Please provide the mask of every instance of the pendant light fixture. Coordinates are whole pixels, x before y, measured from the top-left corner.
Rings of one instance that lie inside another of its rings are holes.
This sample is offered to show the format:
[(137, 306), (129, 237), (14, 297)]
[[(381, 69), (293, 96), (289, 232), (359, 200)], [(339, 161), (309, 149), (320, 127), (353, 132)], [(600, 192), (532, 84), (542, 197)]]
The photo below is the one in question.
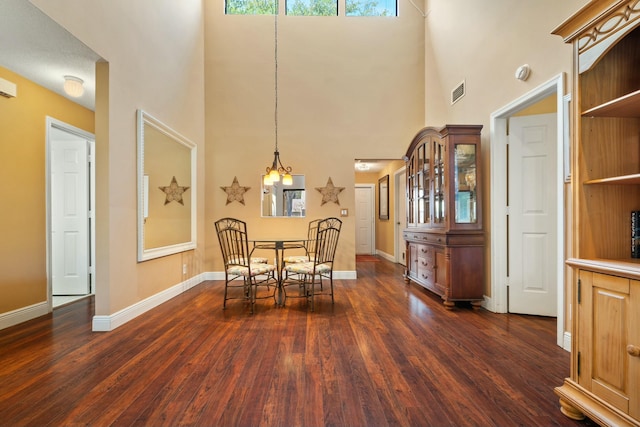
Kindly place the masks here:
[(275, 106), (274, 113), (275, 135), (275, 145), (274, 158), (271, 166), (266, 167), (266, 173), (263, 181), (264, 185), (271, 185), (276, 182), (279, 182), (282, 176), (282, 185), (293, 185), (293, 178), (291, 174), (292, 169), (290, 166), (284, 167), (281, 162), (278, 147), (278, 11), (275, 12), (275, 41), (274, 45), (275, 79)]

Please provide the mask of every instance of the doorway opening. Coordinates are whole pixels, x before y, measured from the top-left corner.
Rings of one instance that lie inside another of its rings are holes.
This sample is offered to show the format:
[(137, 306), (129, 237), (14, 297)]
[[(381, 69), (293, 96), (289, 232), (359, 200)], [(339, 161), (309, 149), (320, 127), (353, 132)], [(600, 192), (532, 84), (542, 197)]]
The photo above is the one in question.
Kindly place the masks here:
[(356, 255), (376, 255), (376, 239), (374, 215), (375, 197), (375, 188), (373, 184), (356, 184), (355, 191), (355, 207), (356, 229)]
[[(406, 185), (404, 178), (405, 162), (400, 159), (356, 159), (354, 164), (355, 180), (356, 254), (374, 255), (395, 263), (404, 264), (405, 256), (405, 247), (402, 232), (406, 226)], [(381, 200), (386, 200), (388, 204), (379, 205)], [(380, 198), (380, 191), (384, 191), (384, 198)]]
[(94, 293), (95, 257), (95, 136), (90, 133), (47, 116), (46, 131), (46, 175), (47, 261), (48, 300), (51, 308), (66, 304)]
[(553, 247), (551, 259), (542, 259), (544, 255), (538, 260), (550, 269), (551, 285), (555, 286), (554, 294), (558, 345), (566, 349), (564, 337), (564, 254), (564, 168), (565, 148), (568, 143), (565, 131), (568, 126), (565, 111), (568, 105), (564, 96), (565, 74), (561, 73), (542, 85), (505, 106), (491, 115), (491, 207), (491, 297), (487, 299), (486, 305), (489, 310), (500, 313), (508, 313), (509, 306), (510, 255), (519, 248), (510, 248), (508, 243), (513, 241), (509, 235), (515, 215), (524, 216), (523, 212), (510, 209), (509, 190), (509, 165), (510, 153), (509, 120), (523, 110), (530, 107), (544, 99), (555, 95), (555, 103), (556, 125), (551, 136), (554, 142), (553, 148), (554, 152), (552, 164), (548, 166), (552, 169), (554, 177), (551, 183), (550, 191), (545, 191), (540, 193), (546, 203), (553, 205), (552, 214), (549, 219), (551, 226), (555, 232), (553, 240), (547, 243)]

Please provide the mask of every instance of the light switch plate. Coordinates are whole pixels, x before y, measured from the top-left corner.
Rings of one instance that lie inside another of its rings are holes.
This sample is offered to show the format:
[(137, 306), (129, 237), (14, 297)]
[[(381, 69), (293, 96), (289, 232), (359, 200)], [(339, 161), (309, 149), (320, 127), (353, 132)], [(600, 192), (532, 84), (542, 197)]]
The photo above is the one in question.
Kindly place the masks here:
[(341, 216), (343, 217), (347, 217), (348, 215), (348, 209), (341, 209)]

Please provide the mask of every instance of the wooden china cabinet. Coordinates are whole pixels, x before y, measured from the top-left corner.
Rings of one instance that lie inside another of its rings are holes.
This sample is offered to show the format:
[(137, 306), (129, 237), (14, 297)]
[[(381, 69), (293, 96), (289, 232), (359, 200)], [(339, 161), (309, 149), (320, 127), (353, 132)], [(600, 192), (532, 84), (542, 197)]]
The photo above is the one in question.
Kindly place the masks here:
[(573, 45), (574, 59), (572, 105), (573, 132), (572, 185), (573, 257), (566, 262), (574, 271), (571, 301), (571, 370), (563, 385), (555, 389), (563, 413), (572, 419), (582, 419), (585, 415), (602, 426), (640, 426), (640, 259), (631, 257), (631, 212), (640, 210), (640, 0), (593, 0), (552, 32)]
[(471, 301), (475, 309), (481, 305), (484, 292), (484, 232), (482, 222), (481, 164), (480, 159), (481, 152), (480, 139), (481, 125), (447, 125), (441, 128), (427, 127), (419, 131), (412, 141), (406, 153), (407, 228), (403, 233), (406, 244), (407, 264), (405, 278), (407, 282), (412, 281), (441, 296), (447, 309), (454, 307), (456, 301)]

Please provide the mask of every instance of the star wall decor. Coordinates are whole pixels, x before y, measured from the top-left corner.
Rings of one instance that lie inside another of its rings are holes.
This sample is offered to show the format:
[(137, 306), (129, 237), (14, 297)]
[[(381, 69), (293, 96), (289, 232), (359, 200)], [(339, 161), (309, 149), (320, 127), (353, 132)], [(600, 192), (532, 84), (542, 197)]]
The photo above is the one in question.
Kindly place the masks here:
[(335, 187), (332, 181), (331, 177), (329, 177), (327, 183), (326, 187), (316, 187), (316, 190), (322, 194), (322, 199), (321, 206), (328, 202), (333, 202), (339, 205), (338, 194), (343, 191), (345, 187)]
[(183, 193), (187, 191), (191, 187), (185, 186), (179, 186), (174, 175), (170, 184), (171, 185), (165, 187), (161, 186), (157, 187), (166, 194), (166, 198), (164, 204), (166, 205), (174, 200), (184, 206), (183, 197)]
[(244, 205), (245, 204), (244, 199), (244, 193), (250, 189), (251, 187), (240, 186), (236, 176), (234, 177), (232, 185), (225, 187), (219, 187), (227, 193), (227, 198), (226, 203), (227, 205), (233, 201), (237, 201)]

